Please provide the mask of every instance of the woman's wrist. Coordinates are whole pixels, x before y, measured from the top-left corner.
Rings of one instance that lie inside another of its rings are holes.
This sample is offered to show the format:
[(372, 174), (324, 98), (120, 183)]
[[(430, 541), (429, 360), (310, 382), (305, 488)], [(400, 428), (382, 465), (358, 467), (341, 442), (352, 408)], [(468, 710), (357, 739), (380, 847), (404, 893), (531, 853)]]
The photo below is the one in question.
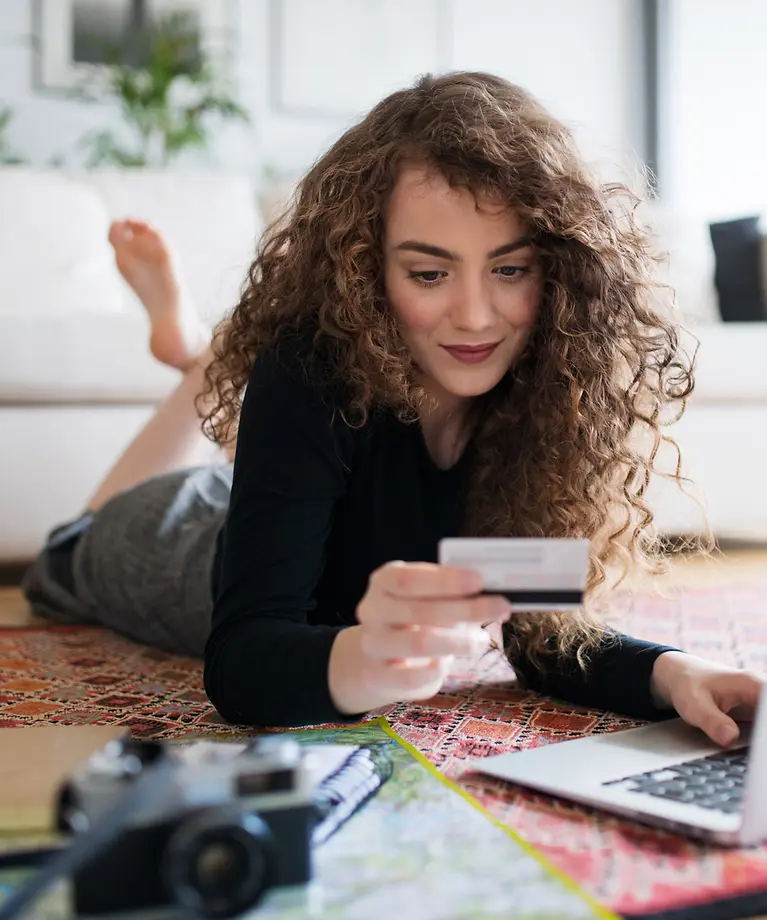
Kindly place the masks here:
[(361, 637), (362, 627), (358, 625), (340, 630), (333, 643), (328, 666), (328, 685), (331, 698), (337, 710), (345, 715), (352, 715), (365, 712), (397, 701), (382, 694), (380, 690), (368, 688), (365, 679), (365, 657), (361, 647)]
[(667, 651), (658, 656), (653, 667), (650, 684), (650, 691), (655, 705), (661, 709), (673, 709), (671, 688), (673, 680), (689, 657), (686, 653), (679, 651)]

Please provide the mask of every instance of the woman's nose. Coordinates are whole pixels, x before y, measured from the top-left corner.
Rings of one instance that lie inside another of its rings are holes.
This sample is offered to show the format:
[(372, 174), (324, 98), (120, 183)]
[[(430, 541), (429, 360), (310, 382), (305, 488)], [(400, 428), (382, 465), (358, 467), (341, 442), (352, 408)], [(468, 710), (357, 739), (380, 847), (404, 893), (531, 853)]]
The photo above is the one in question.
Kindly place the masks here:
[(493, 326), (495, 322), (495, 313), (492, 303), (490, 293), (481, 280), (466, 279), (455, 291), (455, 300), (451, 312), (451, 319), (455, 328), (471, 332), (480, 332)]

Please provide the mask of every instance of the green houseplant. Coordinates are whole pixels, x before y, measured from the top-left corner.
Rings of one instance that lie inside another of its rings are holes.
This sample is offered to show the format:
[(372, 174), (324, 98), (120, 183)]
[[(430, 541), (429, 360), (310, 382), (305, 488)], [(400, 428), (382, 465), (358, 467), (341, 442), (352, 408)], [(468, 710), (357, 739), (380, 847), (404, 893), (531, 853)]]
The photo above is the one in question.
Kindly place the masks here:
[(177, 14), (144, 28), (129, 48), (110, 49), (105, 92), (118, 103), (127, 130), (126, 134), (105, 130), (90, 133), (82, 140), (89, 153), (89, 165), (150, 166), (166, 166), (183, 151), (190, 148), (204, 149), (208, 143), (211, 129), (216, 119), (248, 121), (248, 114), (227, 91), (211, 63), (201, 59), (199, 52), (199, 32), (185, 15)]

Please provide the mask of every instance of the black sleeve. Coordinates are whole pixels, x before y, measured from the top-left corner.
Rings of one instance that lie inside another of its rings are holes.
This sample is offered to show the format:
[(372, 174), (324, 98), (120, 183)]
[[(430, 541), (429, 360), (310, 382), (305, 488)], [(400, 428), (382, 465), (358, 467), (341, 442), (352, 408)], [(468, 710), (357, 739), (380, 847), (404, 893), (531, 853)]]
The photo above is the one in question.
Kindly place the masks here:
[(674, 649), (640, 640), (614, 631), (608, 631), (598, 648), (591, 653), (585, 674), (575, 659), (558, 659), (541, 672), (524, 655), (512, 636), (505, 642), (513, 668), (528, 687), (534, 691), (585, 707), (608, 710), (639, 719), (659, 719), (674, 715), (673, 710), (658, 708), (651, 693), (651, 676), (655, 661), (663, 653)]
[(205, 651), (205, 688), (214, 706), (227, 721), (240, 724), (292, 726), (345, 719), (335, 708), (329, 693), (327, 674), (331, 646), (340, 628), (307, 622), (315, 606), (314, 593), (324, 565), (326, 544), (331, 529), (336, 501), (345, 494), (351, 442), (349, 429), (337, 417), (327, 392), (307, 380), (297, 355), (284, 355), (290, 349), (281, 346), (278, 354), (272, 350), (257, 358), (242, 405), (230, 506), (222, 535), (211, 632)]

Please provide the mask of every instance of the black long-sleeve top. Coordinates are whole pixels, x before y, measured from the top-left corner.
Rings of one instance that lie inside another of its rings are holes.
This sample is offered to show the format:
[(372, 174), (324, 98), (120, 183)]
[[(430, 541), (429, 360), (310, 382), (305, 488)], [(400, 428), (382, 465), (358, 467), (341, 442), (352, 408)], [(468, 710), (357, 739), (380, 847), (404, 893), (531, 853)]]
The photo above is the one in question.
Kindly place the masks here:
[[(263, 352), (256, 360), (242, 405), (230, 507), (219, 541), (212, 577), (214, 604), (212, 629), (205, 653), (205, 687), (212, 702), (227, 721), (243, 724), (291, 726), (345, 720), (332, 703), (328, 685), (328, 663), (332, 644), (339, 631), (356, 622), (355, 611), (374, 569), (391, 560), (435, 561), (439, 539), (461, 534), (472, 445), (449, 471), (437, 467), (428, 453), (419, 424), (402, 423), (390, 411), (373, 412), (362, 427), (352, 427), (343, 419), (343, 390), (308, 370), (305, 338), (299, 337)], [(666, 648), (615, 634), (593, 655), (586, 675), (570, 660), (545, 677), (521, 658), (514, 666), (528, 687), (577, 703), (649, 718), (659, 715), (649, 691), (653, 663)]]

